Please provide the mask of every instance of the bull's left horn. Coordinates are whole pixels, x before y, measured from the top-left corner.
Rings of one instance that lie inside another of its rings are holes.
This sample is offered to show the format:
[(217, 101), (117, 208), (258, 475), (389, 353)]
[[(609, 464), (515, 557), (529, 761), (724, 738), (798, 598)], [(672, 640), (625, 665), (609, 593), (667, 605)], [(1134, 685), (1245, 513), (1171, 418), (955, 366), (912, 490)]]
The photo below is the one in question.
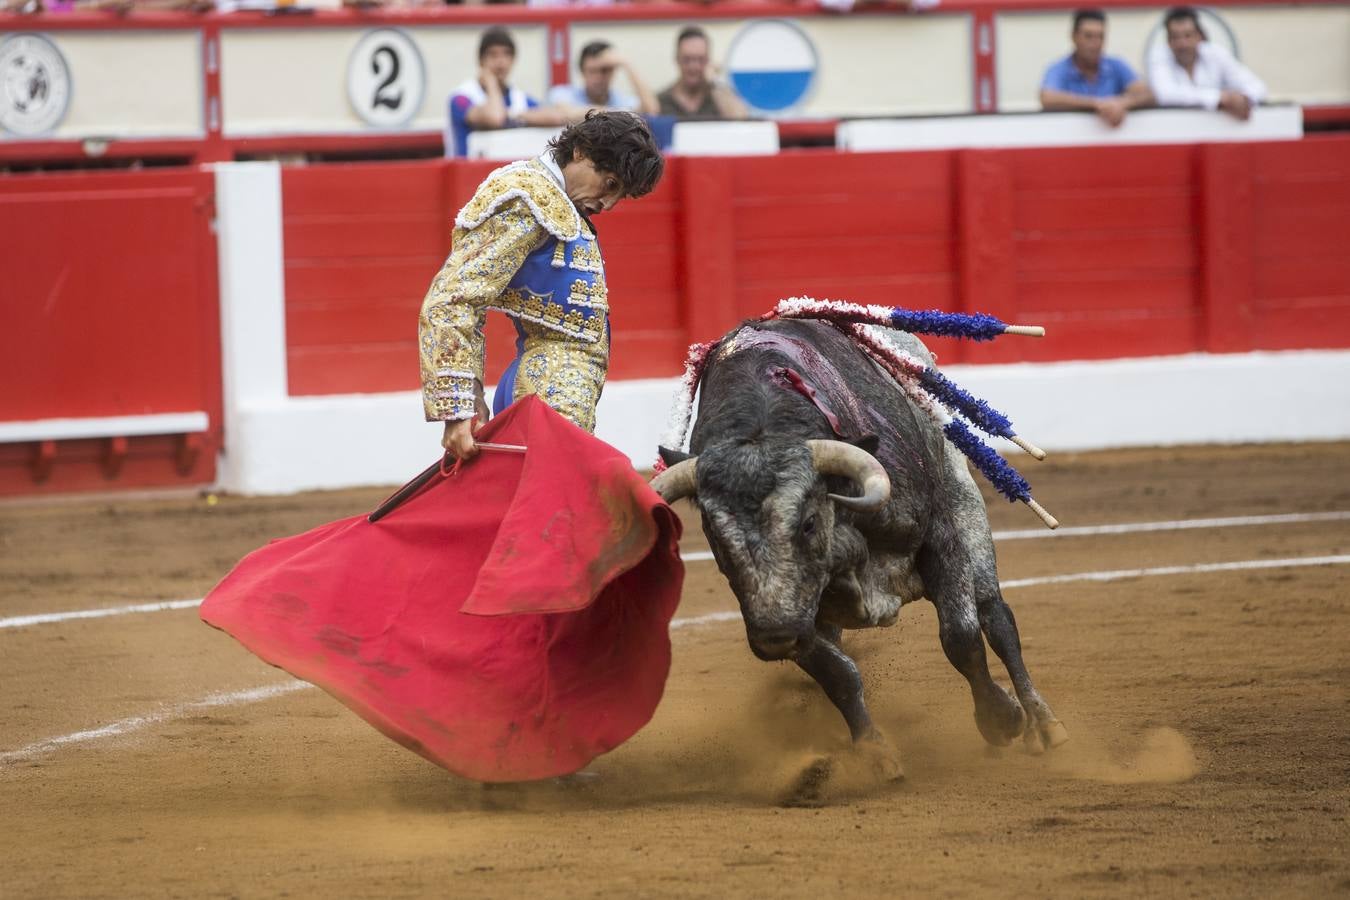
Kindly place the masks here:
[(692, 457), (668, 468), (651, 480), (650, 485), (662, 498), (667, 503), (673, 503), (678, 500), (696, 493), (696, 471), (697, 457)]
[(829, 495), (830, 499), (843, 506), (857, 512), (873, 512), (881, 508), (890, 499), (891, 483), (885, 470), (877, 459), (869, 453), (851, 444), (833, 440), (808, 440), (807, 444), (812, 454), (814, 467), (821, 473), (838, 475), (850, 478), (862, 487), (863, 493), (862, 497), (849, 497), (833, 494)]

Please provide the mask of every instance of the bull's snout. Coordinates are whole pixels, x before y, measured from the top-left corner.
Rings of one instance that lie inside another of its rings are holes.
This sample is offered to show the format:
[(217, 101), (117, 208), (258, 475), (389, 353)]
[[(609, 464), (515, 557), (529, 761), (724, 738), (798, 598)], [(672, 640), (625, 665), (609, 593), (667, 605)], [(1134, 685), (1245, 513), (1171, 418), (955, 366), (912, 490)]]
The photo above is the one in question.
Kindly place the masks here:
[(748, 635), (749, 643), (754, 654), (763, 661), (771, 661), (800, 658), (808, 651), (815, 636), (811, 632), (804, 633), (794, 630), (764, 630), (756, 631)]

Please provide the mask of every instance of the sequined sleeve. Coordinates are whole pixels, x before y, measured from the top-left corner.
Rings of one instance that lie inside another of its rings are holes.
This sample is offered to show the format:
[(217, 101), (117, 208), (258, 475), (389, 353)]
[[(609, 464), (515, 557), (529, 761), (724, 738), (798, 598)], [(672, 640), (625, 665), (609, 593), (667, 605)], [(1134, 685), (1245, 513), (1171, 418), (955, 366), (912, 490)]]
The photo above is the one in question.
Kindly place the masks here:
[(547, 234), (523, 198), (504, 201), (488, 218), (470, 229), (456, 227), (452, 252), (431, 285), (422, 306), (419, 324), (420, 365), (425, 415), (428, 421), (470, 419), (475, 413), (474, 380), (483, 378), (484, 356), (483, 327), (488, 306), (493, 305), (526, 258)]

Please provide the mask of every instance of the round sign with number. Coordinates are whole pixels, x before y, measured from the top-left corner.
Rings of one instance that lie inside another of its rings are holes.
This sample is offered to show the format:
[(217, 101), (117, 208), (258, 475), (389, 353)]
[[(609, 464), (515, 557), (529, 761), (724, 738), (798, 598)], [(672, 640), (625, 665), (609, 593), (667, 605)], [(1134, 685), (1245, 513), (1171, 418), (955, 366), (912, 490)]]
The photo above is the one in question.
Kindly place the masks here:
[(379, 29), (366, 33), (358, 42), (349, 59), (347, 70), (347, 87), (349, 101), (359, 117), (370, 126), (393, 128), (406, 126), (419, 111), (424, 100), (426, 79), (423, 59), (414, 41), (402, 31), (391, 29)]
[(71, 81), (68, 67), (61, 53), (51, 41), (42, 35), (25, 33), (11, 36), (0, 43), (0, 130), (27, 137), (45, 134), (56, 128), (64, 118), (70, 101)]

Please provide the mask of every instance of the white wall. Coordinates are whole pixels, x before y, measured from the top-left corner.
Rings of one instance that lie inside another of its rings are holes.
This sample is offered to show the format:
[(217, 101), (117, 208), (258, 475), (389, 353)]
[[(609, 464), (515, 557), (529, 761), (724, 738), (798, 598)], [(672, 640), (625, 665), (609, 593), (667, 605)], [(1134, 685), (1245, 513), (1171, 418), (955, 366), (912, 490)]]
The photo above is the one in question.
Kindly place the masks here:
[[(294, 397), (287, 396), (280, 168), (274, 163), (235, 163), (216, 166), (226, 445), (218, 467), (220, 489), (249, 494), (277, 494), (309, 489), (396, 484), (407, 480), (438, 458), (441, 425), (424, 421), (418, 392)], [(946, 367), (945, 374), (1008, 414), (1024, 437), (1050, 451), (1175, 444), (1350, 439), (1350, 351), (1299, 351), (1084, 362)], [(678, 382), (672, 379), (610, 382), (599, 405), (597, 435), (629, 456), (637, 467), (650, 467), (666, 427), (670, 400)]]

